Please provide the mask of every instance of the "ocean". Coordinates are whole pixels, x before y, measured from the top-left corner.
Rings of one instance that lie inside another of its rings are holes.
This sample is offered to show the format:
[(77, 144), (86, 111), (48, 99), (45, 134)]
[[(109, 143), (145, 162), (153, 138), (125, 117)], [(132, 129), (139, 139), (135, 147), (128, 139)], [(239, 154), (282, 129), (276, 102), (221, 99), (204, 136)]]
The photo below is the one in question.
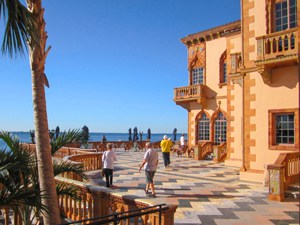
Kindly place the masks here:
[[(106, 136), (107, 142), (112, 141), (128, 141), (129, 135), (128, 133), (104, 133), (90, 132), (89, 141), (100, 141), (102, 140), (102, 136), (105, 135)], [(10, 132), (12, 135), (18, 137), (18, 138), (21, 142), (30, 143), (31, 141), (30, 136), (30, 132)], [(167, 136), (172, 138), (173, 142), (174, 140), (173, 134), (169, 133), (154, 133), (152, 134), (151, 135), (151, 142), (154, 142), (162, 140), (163, 136), (163, 135), (167, 135)], [(148, 139), (147, 138), (147, 133), (143, 133), (142, 138), (144, 140)], [(176, 135), (176, 140), (179, 140), (181, 135), (181, 133)], [(0, 139), (0, 147), (1, 145), (2, 139), (1, 141)], [(140, 138), (140, 135), (137, 136)], [(187, 137), (186, 133), (185, 136), (186, 137)]]

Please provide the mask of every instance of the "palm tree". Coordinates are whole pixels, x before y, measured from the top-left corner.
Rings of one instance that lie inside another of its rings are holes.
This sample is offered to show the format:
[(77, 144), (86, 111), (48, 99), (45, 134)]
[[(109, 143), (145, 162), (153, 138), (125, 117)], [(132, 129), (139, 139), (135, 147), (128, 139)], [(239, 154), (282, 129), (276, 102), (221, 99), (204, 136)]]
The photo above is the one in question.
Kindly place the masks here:
[(42, 189), (45, 195), (42, 199), (43, 204), (47, 207), (49, 213), (44, 214), (44, 223), (49, 225), (60, 224), (59, 210), (57, 206), (57, 196), (55, 186), (54, 176), (52, 164), (50, 142), (48, 132), (48, 123), (44, 85), (49, 86), (45, 73), (45, 61), (50, 49), (50, 46), (45, 51), (47, 36), (45, 29), (45, 23), (43, 15), (44, 11), (41, 0), (26, 0), (28, 10), (21, 4), (19, 0), (0, 0), (0, 19), (4, 16), (7, 11), (8, 16), (2, 47), (2, 52), (7, 53), (11, 56), (15, 53), (24, 51), (23, 46), (28, 46), (32, 81), (32, 90), (34, 113), (34, 121), (36, 136), (36, 150), (38, 169), (38, 173), (41, 191)]
[(24, 148), (24, 145), (21, 145), (17, 139), (12, 137), (9, 133), (1, 132), (0, 137), (6, 144), (9, 149), (4, 148), (0, 150), (0, 206), (9, 206), (14, 212), (16, 214), (20, 215), (24, 224), (31, 224), (33, 212), (33, 210), (46, 210), (45, 206), (41, 202), (41, 194), (38, 186), (38, 182), (34, 182), (36, 171), (36, 157)]
[[(0, 137), (5, 143), (9, 150), (5, 149), (0, 149), (0, 206), (10, 206), (15, 212), (20, 214), (24, 224), (32, 224), (32, 220), (39, 217), (41, 210), (47, 212), (47, 208), (40, 202), (44, 194), (40, 192), (37, 164), (36, 163), (36, 155), (30, 153), (26, 147), (19, 142), (18, 139), (14, 138), (7, 132), (0, 132)], [(87, 178), (84, 174), (83, 165), (75, 164), (63, 161), (54, 161), (52, 169), (55, 176), (59, 175), (66, 172), (72, 172), (84, 178)], [(58, 139), (51, 142), (52, 153), (54, 154), (57, 150), (66, 144), (81, 140), (83, 134), (78, 130), (70, 130), (67, 132), (63, 132), (61, 136)], [(67, 195), (73, 198), (78, 199), (76, 187), (66, 184), (61, 183), (56, 185), (56, 189), (57, 195)], [(57, 203), (56, 206), (58, 208)]]

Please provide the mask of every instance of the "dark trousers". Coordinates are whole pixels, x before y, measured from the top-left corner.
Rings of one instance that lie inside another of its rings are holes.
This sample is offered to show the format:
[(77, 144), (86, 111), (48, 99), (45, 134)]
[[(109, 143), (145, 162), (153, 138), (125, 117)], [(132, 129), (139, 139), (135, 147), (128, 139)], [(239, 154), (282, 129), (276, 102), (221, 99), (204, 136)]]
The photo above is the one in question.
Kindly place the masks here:
[(170, 163), (170, 152), (162, 152), (163, 159), (164, 163), (164, 166), (168, 166)]
[(105, 169), (103, 169), (106, 180), (106, 187), (108, 187), (112, 185), (113, 181), (113, 169), (103, 168)]

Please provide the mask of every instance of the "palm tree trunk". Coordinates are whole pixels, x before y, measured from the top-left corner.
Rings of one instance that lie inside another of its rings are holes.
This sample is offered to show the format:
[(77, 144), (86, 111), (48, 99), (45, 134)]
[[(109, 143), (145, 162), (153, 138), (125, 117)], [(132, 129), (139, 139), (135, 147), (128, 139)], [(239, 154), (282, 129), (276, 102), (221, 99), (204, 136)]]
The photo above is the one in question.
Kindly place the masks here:
[(34, 113), (34, 118), (36, 137), (36, 151), (38, 167), (39, 181), (41, 191), (43, 196), (42, 199), (43, 204), (47, 207), (49, 213), (44, 213), (43, 217), (45, 225), (56, 225), (60, 223), (60, 219), (57, 196), (56, 192), (53, 169), (50, 143), (46, 105), (45, 91), (44, 86), (47, 82), (46, 77), (44, 73), (47, 54), (50, 48), (46, 52), (45, 50), (47, 35), (45, 31), (45, 24), (43, 16), (44, 10), (41, 4), (41, 0), (27, 0), (27, 4), (28, 8), (35, 16), (40, 36), (39, 45), (36, 45), (29, 43), (30, 62), (32, 79), (32, 89)]

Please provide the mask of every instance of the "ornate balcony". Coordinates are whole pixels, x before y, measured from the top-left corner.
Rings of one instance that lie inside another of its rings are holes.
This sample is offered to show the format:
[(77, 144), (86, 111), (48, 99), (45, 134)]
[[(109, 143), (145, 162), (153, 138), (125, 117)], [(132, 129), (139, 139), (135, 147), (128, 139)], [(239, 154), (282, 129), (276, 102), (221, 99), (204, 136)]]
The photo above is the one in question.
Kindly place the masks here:
[(193, 102), (197, 102), (202, 105), (205, 106), (206, 101), (205, 90), (205, 85), (201, 84), (198, 84), (194, 85), (186, 86), (184, 87), (174, 88), (174, 99), (173, 99), (177, 105), (179, 105), (186, 109), (189, 109), (190, 107), (190, 103)]
[(259, 70), (262, 76), (265, 83), (270, 84), (271, 82), (272, 69), (290, 66), (295, 65), (299, 63), (298, 52), (298, 31), (296, 27), (292, 29), (286, 30), (262, 36), (256, 38), (257, 40), (257, 59), (255, 63)]

